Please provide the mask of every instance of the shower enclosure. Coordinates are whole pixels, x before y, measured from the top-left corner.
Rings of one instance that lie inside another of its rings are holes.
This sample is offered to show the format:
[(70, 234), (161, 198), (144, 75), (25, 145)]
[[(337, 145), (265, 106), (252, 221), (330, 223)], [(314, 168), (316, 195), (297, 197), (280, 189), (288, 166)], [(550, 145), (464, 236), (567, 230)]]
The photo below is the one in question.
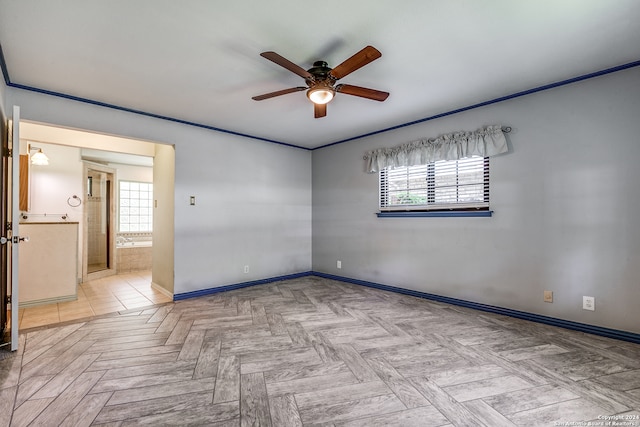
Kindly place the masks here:
[(115, 170), (101, 165), (85, 163), (85, 169), (84, 238), (83, 265), (83, 282), (89, 280), (110, 275), (116, 274), (115, 261), (115, 226), (114, 195), (113, 186), (115, 182)]

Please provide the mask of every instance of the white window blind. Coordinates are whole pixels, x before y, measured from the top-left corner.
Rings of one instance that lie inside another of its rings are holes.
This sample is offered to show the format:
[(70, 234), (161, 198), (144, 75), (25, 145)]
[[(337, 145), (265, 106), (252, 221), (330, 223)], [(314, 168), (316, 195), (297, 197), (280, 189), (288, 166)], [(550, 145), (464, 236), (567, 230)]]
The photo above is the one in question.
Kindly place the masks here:
[(152, 231), (153, 197), (153, 184), (149, 183), (121, 180), (119, 183), (119, 232), (148, 232)]
[(380, 171), (380, 209), (384, 211), (395, 210), (412, 210), (416, 211), (437, 210), (489, 209), (489, 157), (474, 156), (466, 159), (443, 161), (438, 161), (424, 165), (390, 168), (385, 168)]

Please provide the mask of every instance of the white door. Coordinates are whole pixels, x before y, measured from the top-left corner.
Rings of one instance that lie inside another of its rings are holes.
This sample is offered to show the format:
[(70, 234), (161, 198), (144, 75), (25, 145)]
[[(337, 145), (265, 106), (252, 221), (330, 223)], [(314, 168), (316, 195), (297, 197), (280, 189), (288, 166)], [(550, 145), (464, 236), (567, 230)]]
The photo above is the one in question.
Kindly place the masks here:
[(8, 286), (11, 291), (11, 351), (18, 350), (19, 334), (19, 287), (18, 270), (19, 242), (29, 239), (19, 235), (19, 227), (20, 213), (19, 209), (20, 181), (19, 176), (20, 142), (19, 134), (20, 114), (20, 108), (14, 105), (12, 121), (9, 128), (10, 134), (9, 142), (11, 151), (10, 169), (9, 178), (10, 182), (7, 195), (9, 206), (9, 215), (11, 223), (10, 230), (7, 230), (8, 240), (6, 243), (8, 246), (9, 269)]

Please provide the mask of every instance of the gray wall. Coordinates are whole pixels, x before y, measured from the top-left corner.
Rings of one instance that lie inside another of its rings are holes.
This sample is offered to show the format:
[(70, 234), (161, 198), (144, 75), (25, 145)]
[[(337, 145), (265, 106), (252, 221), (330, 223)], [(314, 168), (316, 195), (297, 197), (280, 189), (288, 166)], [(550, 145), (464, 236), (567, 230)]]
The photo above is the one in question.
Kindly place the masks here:
[[(22, 105), (22, 118), (176, 145), (175, 216), (175, 293), (310, 270), (324, 272), (638, 333), (640, 326), (636, 310), (640, 303), (640, 231), (636, 218), (640, 208), (639, 128), (640, 70), (636, 68), (340, 145), (313, 151), (313, 163), (309, 152), (232, 136), (7, 87), (5, 106)], [(493, 123), (513, 126), (514, 130), (509, 136), (512, 152), (491, 160), (492, 218), (463, 218), (376, 219), (378, 176), (364, 173), (362, 156), (367, 149), (393, 145), (454, 130), (470, 130)], [(596, 297), (596, 312), (581, 310), (582, 294)], [(554, 290), (554, 304), (542, 303), (542, 290)], [(191, 194), (197, 197), (196, 207), (187, 204)], [(311, 194), (313, 198), (313, 240), (311, 234)], [(335, 269), (338, 258), (344, 263), (341, 270)], [(243, 273), (243, 265), (250, 265), (250, 273)]]
[(6, 111), (9, 111), (7, 110), (6, 101), (6, 90), (7, 90), (5, 82), (4, 77), (0, 71), (0, 118), (3, 118), (7, 116)]
[[(20, 105), (22, 119), (175, 145), (175, 271), (174, 294), (288, 274), (310, 271), (311, 264), (311, 155), (309, 151), (272, 144), (55, 97), (9, 87), (7, 105)], [(196, 207), (188, 205), (191, 194), (197, 197)], [(243, 265), (250, 265), (249, 273), (243, 273)]]
[[(640, 68), (635, 68), (386, 133), (314, 151), (313, 156), (313, 270), (322, 272), (601, 326), (640, 333), (640, 228), (638, 220), (640, 209), (640, 166)], [(378, 175), (364, 173), (363, 155), (368, 149), (391, 146), (456, 130), (473, 130), (488, 124), (510, 125), (514, 130), (508, 137), (512, 152), (491, 159), (491, 208), (495, 211), (493, 218), (377, 218)], [(582, 310), (582, 295), (596, 297), (595, 312)], [(543, 290), (553, 290), (553, 304), (543, 303)], [(342, 269), (336, 269), (336, 260), (342, 260)]]
[(6, 98), (7, 86), (4, 81), (4, 76), (0, 71), (0, 117), (7, 117), (7, 111), (8, 111), (7, 107)]

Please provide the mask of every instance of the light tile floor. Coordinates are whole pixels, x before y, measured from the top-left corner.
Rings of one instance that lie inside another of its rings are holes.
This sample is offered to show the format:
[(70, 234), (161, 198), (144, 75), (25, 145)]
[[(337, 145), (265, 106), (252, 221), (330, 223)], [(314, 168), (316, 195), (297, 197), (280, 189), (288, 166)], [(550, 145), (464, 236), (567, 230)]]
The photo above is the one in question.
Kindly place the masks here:
[(78, 301), (58, 303), (20, 309), (19, 316), (19, 329), (27, 329), (94, 316), (170, 302), (172, 299), (151, 287), (151, 271), (137, 271), (103, 278), (87, 282), (78, 286)]

